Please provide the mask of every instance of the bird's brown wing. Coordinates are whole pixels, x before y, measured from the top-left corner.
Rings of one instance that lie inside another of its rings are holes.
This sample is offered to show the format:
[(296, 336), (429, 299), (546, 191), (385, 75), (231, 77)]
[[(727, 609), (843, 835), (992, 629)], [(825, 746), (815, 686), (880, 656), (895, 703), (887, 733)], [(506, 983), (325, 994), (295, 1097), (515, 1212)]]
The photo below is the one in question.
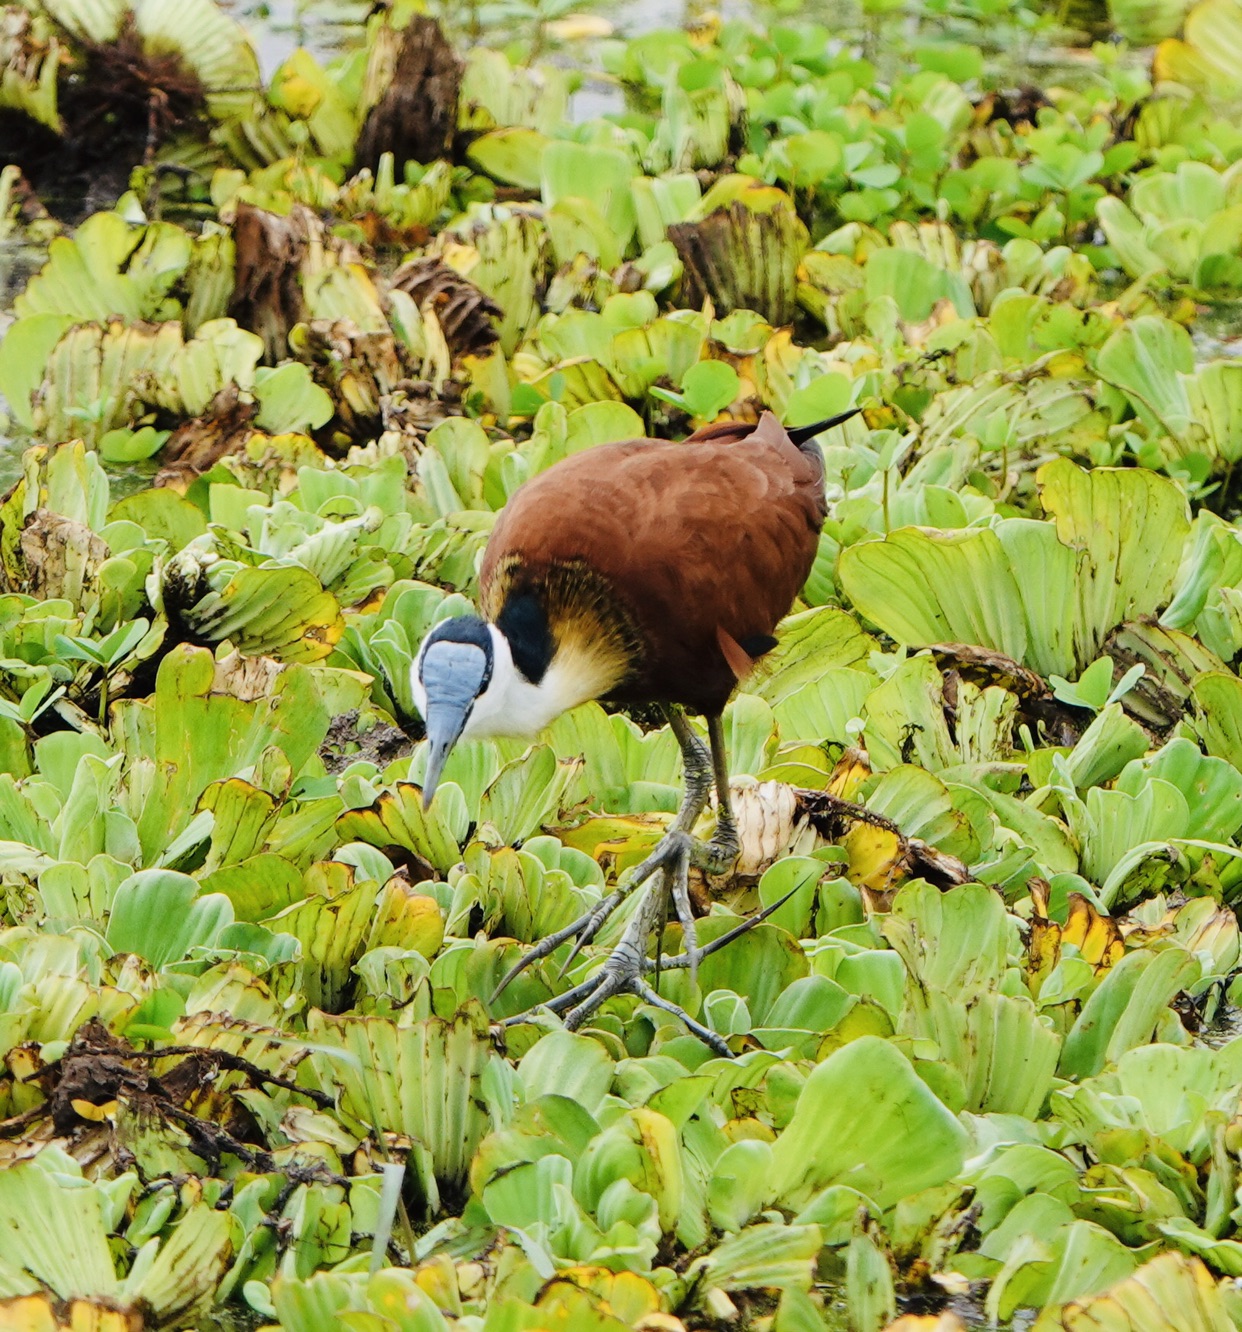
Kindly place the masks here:
[(638, 664), (613, 689), (614, 696), (633, 701), (673, 701), (706, 711), (719, 710), (734, 687), (741, 659), (729, 649), (728, 639), (746, 651), (767, 637), (791, 605), (811, 568), (825, 511), (820, 455), (813, 445), (805, 451), (794, 445), (772, 415), (740, 437), (733, 428), (678, 444), (643, 440), (601, 446), (571, 457), (523, 485), (501, 514), (488, 545), (482, 571), (484, 612), (493, 619), (514, 590), (532, 590), (543, 597), (558, 644), (572, 638)]

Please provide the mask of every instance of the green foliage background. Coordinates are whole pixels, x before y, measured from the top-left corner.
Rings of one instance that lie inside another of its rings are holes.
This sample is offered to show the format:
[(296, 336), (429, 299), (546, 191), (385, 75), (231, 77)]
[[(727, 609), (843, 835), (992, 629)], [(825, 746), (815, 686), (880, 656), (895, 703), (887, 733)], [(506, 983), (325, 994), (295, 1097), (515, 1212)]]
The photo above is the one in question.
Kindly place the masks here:
[[(301, 13), (342, 42), (332, 59), (294, 52), (265, 84), (247, 32), (211, 1), (8, 5), (0, 33), (0, 118), (15, 162), (0, 177), (0, 245), (46, 248), (0, 345), (0, 381), (20, 462), (0, 523), (0, 1327), (180, 1327), (239, 1308), (289, 1329), (858, 1329), (1000, 1325), (1216, 1332), (1242, 1325), (1239, 900), (1242, 895), (1242, 550), (1235, 465), (1241, 457), (1242, 7), (1234, 0), (1115, 2), (1107, 15), (988, 0), (921, 6), (866, 0), (843, 35), (797, 10), (627, 37), (561, 4), (477, 4), (441, 14), (462, 55), (455, 131), (437, 161), (354, 160), (391, 95), (395, 54), (425, 19), (409, 9)], [(577, 1035), (528, 1010), (599, 965), (595, 946), (559, 974), (564, 950), (488, 1000), (524, 947), (582, 914), (658, 839), (680, 796), (673, 738), (592, 704), (559, 720), (538, 742), (459, 746), (431, 812), (422, 812), (409, 661), (429, 627), (468, 606), (492, 519), (522, 481), (575, 451), (649, 432), (674, 437), (723, 414), (810, 422), (857, 404), (865, 413), (822, 438), (832, 508), (813, 573), (769, 663), (743, 686), (726, 716), (745, 849), (736, 873), (704, 890), (703, 940), (789, 895), (771, 919), (661, 989), (728, 1040), (737, 1057), (718, 1060), (663, 1010), (617, 998)], [(29, 203), (17, 168), (37, 132), (71, 161), (86, 72), (124, 49), (141, 70), (192, 72), (192, 112), (158, 119), (117, 204), (68, 227)], [(570, 106), (583, 72), (617, 109), (586, 119)]]

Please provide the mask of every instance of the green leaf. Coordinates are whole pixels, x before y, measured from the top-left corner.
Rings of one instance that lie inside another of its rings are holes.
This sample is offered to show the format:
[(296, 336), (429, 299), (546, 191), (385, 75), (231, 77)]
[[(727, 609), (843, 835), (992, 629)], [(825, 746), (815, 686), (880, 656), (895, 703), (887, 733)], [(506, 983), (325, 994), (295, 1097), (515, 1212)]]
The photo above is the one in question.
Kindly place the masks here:
[(868, 1233), (853, 1236), (848, 1246), (846, 1258), (846, 1299), (851, 1325), (860, 1332), (879, 1332), (896, 1317), (896, 1303), (892, 1273), (888, 1258)]
[(682, 379), (682, 393), (686, 407), (696, 418), (712, 420), (735, 399), (740, 389), (740, 381), (733, 367), (721, 361), (701, 361), (690, 367)]
[(275, 368), (262, 367), (255, 371), (254, 392), (260, 408), (255, 423), (270, 434), (306, 432), (316, 429), (330, 420), (334, 411), (331, 397), (323, 388), (313, 382), (308, 367), (298, 362), (287, 362)]
[(785, 1207), (803, 1208), (821, 1188), (845, 1183), (863, 1192), (884, 1210), (908, 1194), (946, 1181), (960, 1171), (965, 1159), (967, 1135), (956, 1119), (917, 1076), (908, 1061), (890, 1043), (866, 1035), (840, 1049), (815, 1068), (802, 1089), (792, 1120), (773, 1145), (772, 1193)]
[(792, 426), (806, 425), (835, 416), (849, 408), (852, 402), (852, 383), (846, 376), (832, 372), (819, 375), (800, 388), (795, 388), (786, 401), (784, 413), (785, 423)]
[(156, 968), (184, 959), (194, 947), (209, 947), (233, 920), (232, 906), (228, 899), (216, 893), (199, 898), (199, 885), (189, 876), (167, 870), (143, 870), (119, 884), (114, 896), (106, 936), (112, 951), (135, 953)]
[(1099, 1072), (1108, 1061), (1115, 1061), (1128, 1050), (1150, 1041), (1157, 1025), (1174, 995), (1198, 979), (1201, 971), (1200, 963), (1183, 948), (1172, 946), (1158, 953), (1142, 951), (1129, 954), (1116, 963), (1088, 1000), (1064, 1042), (1059, 1071), (1066, 1077), (1083, 1077)]
[(493, 130), (475, 139), (467, 150), (467, 159), (479, 170), (504, 184), (534, 191), (539, 189), (543, 170), (542, 163), (544, 154), (551, 140), (545, 135), (534, 129), (517, 126), (510, 126)]
[(158, 431), (148, 425), (137, 430), (121, 429), (110, 431), (101, 437), (98, 447), (102, 457), (109, 462), (135, 462), (151, 457), (160, 450), (170, 435), (170, 431)]
[(30, 315), (17, 321), (7, 332), (0, 344), (0, 392), (18, 423), (27, 430), (33, 430), (36, 424), (30, 400), (43, 381), (48, 358), (61, 337), (75, 322), (73, 315), (66, 313), (44, 313)]
[(475, 1151), (489, 1125), (481, 1098), (480, 1081), (489, 1064), (498, 1059), (491, 1047), (484, 1014), (477, 1004), (470, 1004), (449, 1021), (430, 1018), (399, 1027), (385, 1018), (352, 1017), (335, 1019), (313, 1013), (308, 1024), (309, 1036), (323, 1048), (313, 1050), (310, 1056), (322, 1085), (340, 1089), (342, 1112), (368, 1129), (406, 1133), (429, 1153), (436, 1177), (453, 1186), (463, 1183)]
[(1146, 315), (1125, 324), (1112, 335), (1098, 353), (1097, 366), (1102, 378), (1123, 390), (1141, 418), (1176, 438), (1186, 430), (1191, 421), (1189, 397), (1182, 376), (1190, 374), (1196, 366), (1191, 338), (1182, 326), (1160, 316)]
[(64, 1300), (79, 1295), (106, 1298), (115, 1295), (119, 1287), (112, 1261), (104, 1219), (103, 1190), (80, 1178), (80, 1168), (66, 1158), (57, 1162), (49, 1152), (45, 1160), (23, 1162), (0, 1173), (0, 1232), (5, 1240), (0, 1247), (0, 1290), (5, 1294), (32, 1293), (46, 1286)]
[(593, 202), (619, 253), (623, 255), (635, 230), (636, 219), (630, 181), (638, 173), (628, 154), (598, 145), (589, 146), (558, 139), (546, 145), (540, 160), (541, 189), (545, 205), (550, 209), (569, 199)]
[(568, 1097), (594, 1116), (612, 1084), (614, 1064), (600, 1044), (590, 1038), (565, 1031), (557, 1031), (546, 1034), (530, 1048), (519, 1062), (517, 1070), (527, 1101), (532, 1101), (546, 1094)]
[(162, 487), (141, 491), (118, 501), (108, 514), (110, 522), (132, 522), (142, 529), (149, 540), (162, 540), (167, 542), (170, 553), (176, 553), (207, 531), (207, 522), (201, 510), (171, 488)]

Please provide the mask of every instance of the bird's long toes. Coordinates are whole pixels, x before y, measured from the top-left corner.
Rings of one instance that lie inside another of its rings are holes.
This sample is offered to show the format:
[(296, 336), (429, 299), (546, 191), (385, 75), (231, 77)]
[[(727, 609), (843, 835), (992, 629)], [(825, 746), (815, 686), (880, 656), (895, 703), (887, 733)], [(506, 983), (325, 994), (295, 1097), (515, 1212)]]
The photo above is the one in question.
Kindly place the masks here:
[(638, 978), (633, 982), (632, 989), (643, 1001), (675, 1016), (686, 1026), (689, 1031), (721, 1057), (732, 1058), (733, 1054), (723, 1037), (714, 1032), (692, 1017), (678, 1005), (660, 995), (644, 979)]
[[(733, 1057), (723, 1037), (707, 1028), (678, 1005), (660, 995), (643, 977), (653, 961), (627, 949), (618, 947), (608, 958), (603, 967), (587, 980), (539, 1006), (561, 1016), (566, 1030), (577, 1031), (609, 1000), (618, 995), (629, 993), (679, 1019), (689, 1031), (721, 1057)], [(504, 1025), (509, 1027), (531, 1016), (525, 1012), (506, 1019)], [(669, 961), (674, 965), (686, 965), (685, 953)], [(695, 948), (695, 954), (705, 951)]]
[[(627, 895), (639, 886), (647, 885), (645, 901), (654, 901), (668, 892), (682, 928), (684, 950), (672, 964), (690, 968), (692, 984), (696, 978), (698, 959), (707, 953), (699, 947), (689, 887), (689, 866), (698, 862), (696, 853), (701, 844), (688, 833), (675, 828), (665, 835), (638, 868), (582, 917), (533, 946), (503, 979), (493, 995), (493, 1001), (520, 972), (552, 952), (572, 937), (573, 945), (560, 971), (562, 976)], [(640, 909), (595, 975), (539, 1006), (562, 1015), (566, 1029), (576, 1030), (613, 996), (630, 992), (676, 1016), (719, 1055), (731, 1054), (723, 1040), (676, 1005), (662, 998), (643, 976), (656, 963), (646, 955), (646, 944), (657, 918)], [(524, 1014), (507, 1019), (506, 1026), (520, 1020)], [(665, 882), (651, 882), (658, 873)]]
[(677, 918), (682, 928), (683, 942), (683, 951), (688, 960), (691, 983), (697, 985), (697, 969), (699, 954), (697, 934), (689, 883), (690, 851), (688, 847), (672, 873), (671, 895)]
[(583, 947), (593, 941), (598, 932), (627, 894), (629, 889), (618, 888), (603, 899), (573, 927), (574, 943), (558, 974), (563, 977), (580, 953)]
[(567, 1030), (576, 1030), (599, 1010), (603, 1004), (617, 994), (632, 993), (642, 1000), (678, 1018), (688, 1030), (721, 1057), (731, 1058), (733, 1054), (723, 1037), (702, 1024), (678, 1005), (663, 997), (642, 977), (643, 963), (637, 959), (628, 959), (618, 963), (615, 955), (594, 979), (594, 983), (578, 987), (572, 994), (577, 1003), (563, 1017)]
[(489, 1003), (494, 1003), (504, 991), (521, 972), (550, 955), (558, 947), (588, 925), (593, 913), (589, 912), (576, 921), (548, 936), (534, 945), (509, 969), (490, 995)]
[(605, 968), (594, 977), (588, 991), (564, 1016), (564, 1025), (568, 1030), (575, 1031), (597, 1011), (607, 1000), (631, 988), (632, 979), (619, 970)]

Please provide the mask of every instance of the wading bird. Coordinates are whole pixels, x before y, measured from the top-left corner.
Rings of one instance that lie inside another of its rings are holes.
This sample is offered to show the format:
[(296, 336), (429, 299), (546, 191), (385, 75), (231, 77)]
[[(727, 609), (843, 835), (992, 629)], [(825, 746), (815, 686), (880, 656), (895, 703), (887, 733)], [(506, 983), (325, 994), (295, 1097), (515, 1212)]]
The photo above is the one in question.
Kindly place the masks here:
[[(540, 941), (500, 985), (571, 938), (575, 956), (627, 894), (646, 883), (645, 894), (601, 970), (547, 1004), (574, 1029), (611, 996), (628, 991), (679, 1016), (701, 1039), (728, 1055), (721, 1039), (655, 992), (645, 978), (658, 964), (646, 952), (671, 899), (683, 929), (684, 953), (659, 965), (695, 967), (705, 952), (697, 946), (688, 883), (689, 866), (722, 873), (738, 855), (738, 839), (730, 808), (722, 712), (738, 682), (776, 642), (773, 633), (810, 573), (826, 511), (822, 457), (814, 437), (854, 415), (854, 411), (790, 430), (766, 412), (757, 424), (728, 422), (705, 426), (680, 443), (646, 439), (598, 446), (569, 457), (520, 486), (500, 514), (486, 548), (480, 577), (483, 618), (468, 616), (443, 621), (426, 636), (412, 667), (413, 694), (426, 723), (427, 751), (423, 803), (429, 806), (451, 747), (460, 739), (534, 735), (564, 712), (589, 700), (662, 705), (685, 758), (685, 796), (672, 826), (641, 865), (582, 918)], [(715, 835), (705, 844), (690, 835), (714, 784), (719, 807)], [(707, 720), (710, 755), (689, 724), (686, 709)]]

